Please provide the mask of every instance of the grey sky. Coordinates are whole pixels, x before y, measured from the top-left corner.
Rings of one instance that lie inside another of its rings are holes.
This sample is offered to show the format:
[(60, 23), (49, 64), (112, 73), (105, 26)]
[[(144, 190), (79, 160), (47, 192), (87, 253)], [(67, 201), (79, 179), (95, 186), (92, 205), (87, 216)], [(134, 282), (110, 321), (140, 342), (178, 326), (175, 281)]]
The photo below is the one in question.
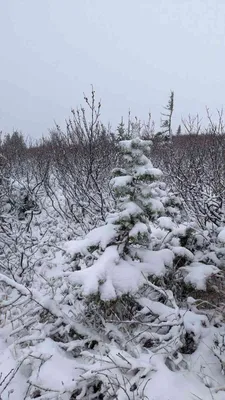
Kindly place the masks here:
[(104, 122), (110, 121), (116, 125), (122, 115), (126, 116), (129, 107), (133, 114), (144, 120), (150, 110), (158, 124), (162, 105), (167, 102), (170, 88), (175, 91), (176, 110), (175, 121), (179, 123), (180, 116), (198, 112), (202, 114), (207, 104), (213, 111), (225, 104), (225, 0), (0, 0), (0, 129), (7, 133), (16, 128), (33, 137), (39, 137), (47, 132), (53, 125), (55, 120), (62, 125), (69, 115), (71, 107), (75, 107), (81, 103), (83, 92), (89, 93), (91, 83), (96, 88), (97, 97), (101, 97), (103, 106), (102, 115)]

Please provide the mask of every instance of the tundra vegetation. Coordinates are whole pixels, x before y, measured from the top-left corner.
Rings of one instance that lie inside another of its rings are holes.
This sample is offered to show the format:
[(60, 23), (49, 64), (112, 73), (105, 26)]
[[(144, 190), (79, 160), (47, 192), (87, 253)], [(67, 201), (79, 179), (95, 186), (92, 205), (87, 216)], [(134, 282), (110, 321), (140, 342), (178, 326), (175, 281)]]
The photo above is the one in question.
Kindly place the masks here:
[(170, 93), (169, 100), (161, 116), (161, 126), (158, 131), (150, 113), (145, 124), (129, 113), (127, 123), (123, 118), (115, 130), (101, 122), (101, 107), (93, 89), (89, 98), (84, 96), (84, 107), (73, 109), (64, 129), (56, 124), (48, 136), (30, 144), (19, 131), (1, 135), (0, 146), (0, 400), (90, 399), (147, 400), (221, 400), (225, 398), (225, 309), (225, 129), (222, 110), (218, 112), (218, 118), (214, 122), (208, 109), (204, 125), (199, 115), (189, 116), (176, 127), (173, 120), (174, 92)]

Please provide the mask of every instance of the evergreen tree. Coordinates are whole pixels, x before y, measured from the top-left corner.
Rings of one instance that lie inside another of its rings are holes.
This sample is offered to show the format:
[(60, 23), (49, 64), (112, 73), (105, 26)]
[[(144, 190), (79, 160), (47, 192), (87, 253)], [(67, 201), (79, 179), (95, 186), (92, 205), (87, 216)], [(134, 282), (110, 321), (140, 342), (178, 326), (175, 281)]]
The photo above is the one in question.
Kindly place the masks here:
[(161, 127), (162, 131), (165, 136), (167, 135), (170, 139), (172, 135), (172, 119), (174, 108), (174, 92), (172, 91), (171, 90), (169, 100), (167, 106), (163, 108), (166, 110), (166, 113), (162, 113), (160, 114), (164, 117), (161, 120)]
[(124, 139), (125, 139), (126, 132), (125, 125), (123, 119), (123, 118), (122, 116), (121, 121), (118, 126), (117, 129), (117, 139), (120, 141)]
[[(113, 171), (114, 176), (111, 181), (111, 186), (117, 200), (117, 211), (108, 215), (106, 225), (91, 231), (83, 241), (76, 242), (77, 251), (74, 251), (74, 256), (92, 253), (97, 250), (98, 256), (91, 269), (74, 273), (74, 279), (77, 278), (84, 287), (85, 294), (99, 293), (101, 298), (105, 300), (109, 300), (117, 298), (118, 294), (124, 294), (130, 291), (136, 291), (139, 285), (143, 280), (143, 273), (147, 266), (140, 263), (141, 253), (141, 249), (149, 251), (150, 245), (150, 220), (153, 220), (164, 212), (164, 208), (156, 189), (157, 185), (156, 183), (162, 175), (160, 170), (153, 167), (151, 162), (147, 156), (150, 150), (150, 142), (144, 141), (137, 137), (130, 140), (121, 141), (120, 145), (123, 157), (124, 168), (118, 168)], [(129, 264), (133, 268), (136, 262), (138, 281), (134, 282), (130, 282), (132, 286), (118, 289), (114, 281), (113, 272), (116, 266), (124, 270), (129, 278)], [(99, 279), (98, 270), (101, 270), (102, 276), (108, 274), (109, 280)], [(91, 277), (91, 271), (93, 275), (92, 279), (86, 279), (87, 274)], [(168, 250), (169, 264), (171, 261), (172, 251), (169, 258), (169, 252)], [(108, 256), (110, 259), (110, 264), (108, 261)], [(106, 268), (109, 272), (106, 274)]]
[(177, 129), (176, 135), (179, 135), (177, 136), (181, 135), (181, 125), (179, 125)]
[(8, 134), (4, 137), (2, 145), (3, 149), (9, 149), (16, 154), (17, 153), (21, 152), (26, 150), (26, 145), (23, 134), (18, 132), (19, 131), (14, 131), (12, 135)]

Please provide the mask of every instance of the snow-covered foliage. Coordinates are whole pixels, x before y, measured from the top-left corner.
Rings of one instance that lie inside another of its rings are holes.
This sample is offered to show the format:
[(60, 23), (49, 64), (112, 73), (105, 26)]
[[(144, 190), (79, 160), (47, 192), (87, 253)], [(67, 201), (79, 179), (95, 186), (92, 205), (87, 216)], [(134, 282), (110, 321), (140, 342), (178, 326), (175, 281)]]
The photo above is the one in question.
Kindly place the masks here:
[[(120, 165), (112, 171), (108, 192), (103, 194), (99, 203), (99, 180), (94, 192), (94, 185), (89, 185), (76, 195), (76, 207), (72, 207), (73, 202), (72, 183), (65, 189), (54, 166), (36, 174), (13, 170), (11, 177), (2, 172), (0, 206), (0, 399), (5, 400), (57, 399), (66, 400), (112, 399), (185, 400), (201, 399), (208, 400), (223, 400), (225, 391), (224, 368), (225, 359), (224, 328), (224, 311), (223, 307), (225, 254), (224, 227), (209, 226), (203, 230), (193, 219), (185, 218), (185, 211), (179, 197), (170, 191), (163, 181), (163, 173), (153, 166), (149, 158), (151, 143), (136, 136), (120, 142)], [(101, 200), (105, 205), (101, 213)], [(71, 196), (68, 202), (66, 196), (70, 192)], [(68, 174), (65, 184), (72, 175)]]
[(225, 176), (225, 166), (224, 162), (225, 154), (225, 141), (223, 113), (220, 114), (219, 121), (214, 124), (208, 113), (210, 125), (206, 130), (201, 128), (201, 124), (198, 116), (193, 117), (189, 116), (188, 120), (183, 120), (185, 134), (172, 135), (170, 142), (164, 141), (158, 137), (155, 137), (152, 155), (155, 165), (163, 169), (167, 181), (169, 185), (180, 197), (189, 219), (196, 220), (203, 230), (209, 223), (218, 227), (225, 223), (224, 218), (225, 203), (224, 198)]
[[(150, 244), (151, 229), (149, 218), (154, 218), (162, 213), (164, 209), (163, 205), (159, 198), (155, 182), (162, 174), (160, 170), (154, 168), (144, 152), (150, 144), (138, 138), (120, 142), (126, 168), (118, 168), (112, 172), (114, 176), (110, 181), (117, 200), (117, 210), (107, 216), (106, 224), (92, 231), (82, 240), (68, 244), (74, 260), (81, 256), (81, 267), (78, 261), (77, 266), (82, 270), (71, 273), (68, 279), (75, 284), (82, 284), (84, 295), (99, 294), (102, 300), (110, 300), (115, 299), (120, 295), (131, 293), (135, 293), (138, 288), (144, 284), (146, 276), (155, 275), (159, 276), (172, 264), (174, 253), (168, 249), (152, 251)], [(88, 257), (88, 265), (84, 261)], [(92, 258), (92, 265), (90, 265), (90, 258)]]

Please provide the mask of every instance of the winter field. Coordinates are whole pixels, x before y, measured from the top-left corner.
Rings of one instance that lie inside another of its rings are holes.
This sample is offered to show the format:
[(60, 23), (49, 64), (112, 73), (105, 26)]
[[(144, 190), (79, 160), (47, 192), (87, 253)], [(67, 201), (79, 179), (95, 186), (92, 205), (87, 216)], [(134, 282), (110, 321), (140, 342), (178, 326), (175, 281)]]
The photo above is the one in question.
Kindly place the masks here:
[(216, 124), (209, 119), (209, 125), (203, 129), (197, 117), (186, 119), (175, 135), (171, 135), (170, 112), (162, 125), (165, 130), (156, 134), (151, 117), (146, 125), (130, 118), (127, 124), (121, 122), (114, 133), (102, 125), (100, 118), (101, 105), (96, 103), (93, 91), (90, 101), (85, 97), (87, 108), (73, 111), (64, 131), (57, 125), (48, 138), (27, 147), (22, 136), (16, 133), (2, 137), (0, 149), (0, 400), (76, 400), (109, 399), (131, 400), (225, 400), (225, 288), (224, 279), (225, 257), (225, 213), (224, 202), (225, 180), (225, 132), (221, 113)]

